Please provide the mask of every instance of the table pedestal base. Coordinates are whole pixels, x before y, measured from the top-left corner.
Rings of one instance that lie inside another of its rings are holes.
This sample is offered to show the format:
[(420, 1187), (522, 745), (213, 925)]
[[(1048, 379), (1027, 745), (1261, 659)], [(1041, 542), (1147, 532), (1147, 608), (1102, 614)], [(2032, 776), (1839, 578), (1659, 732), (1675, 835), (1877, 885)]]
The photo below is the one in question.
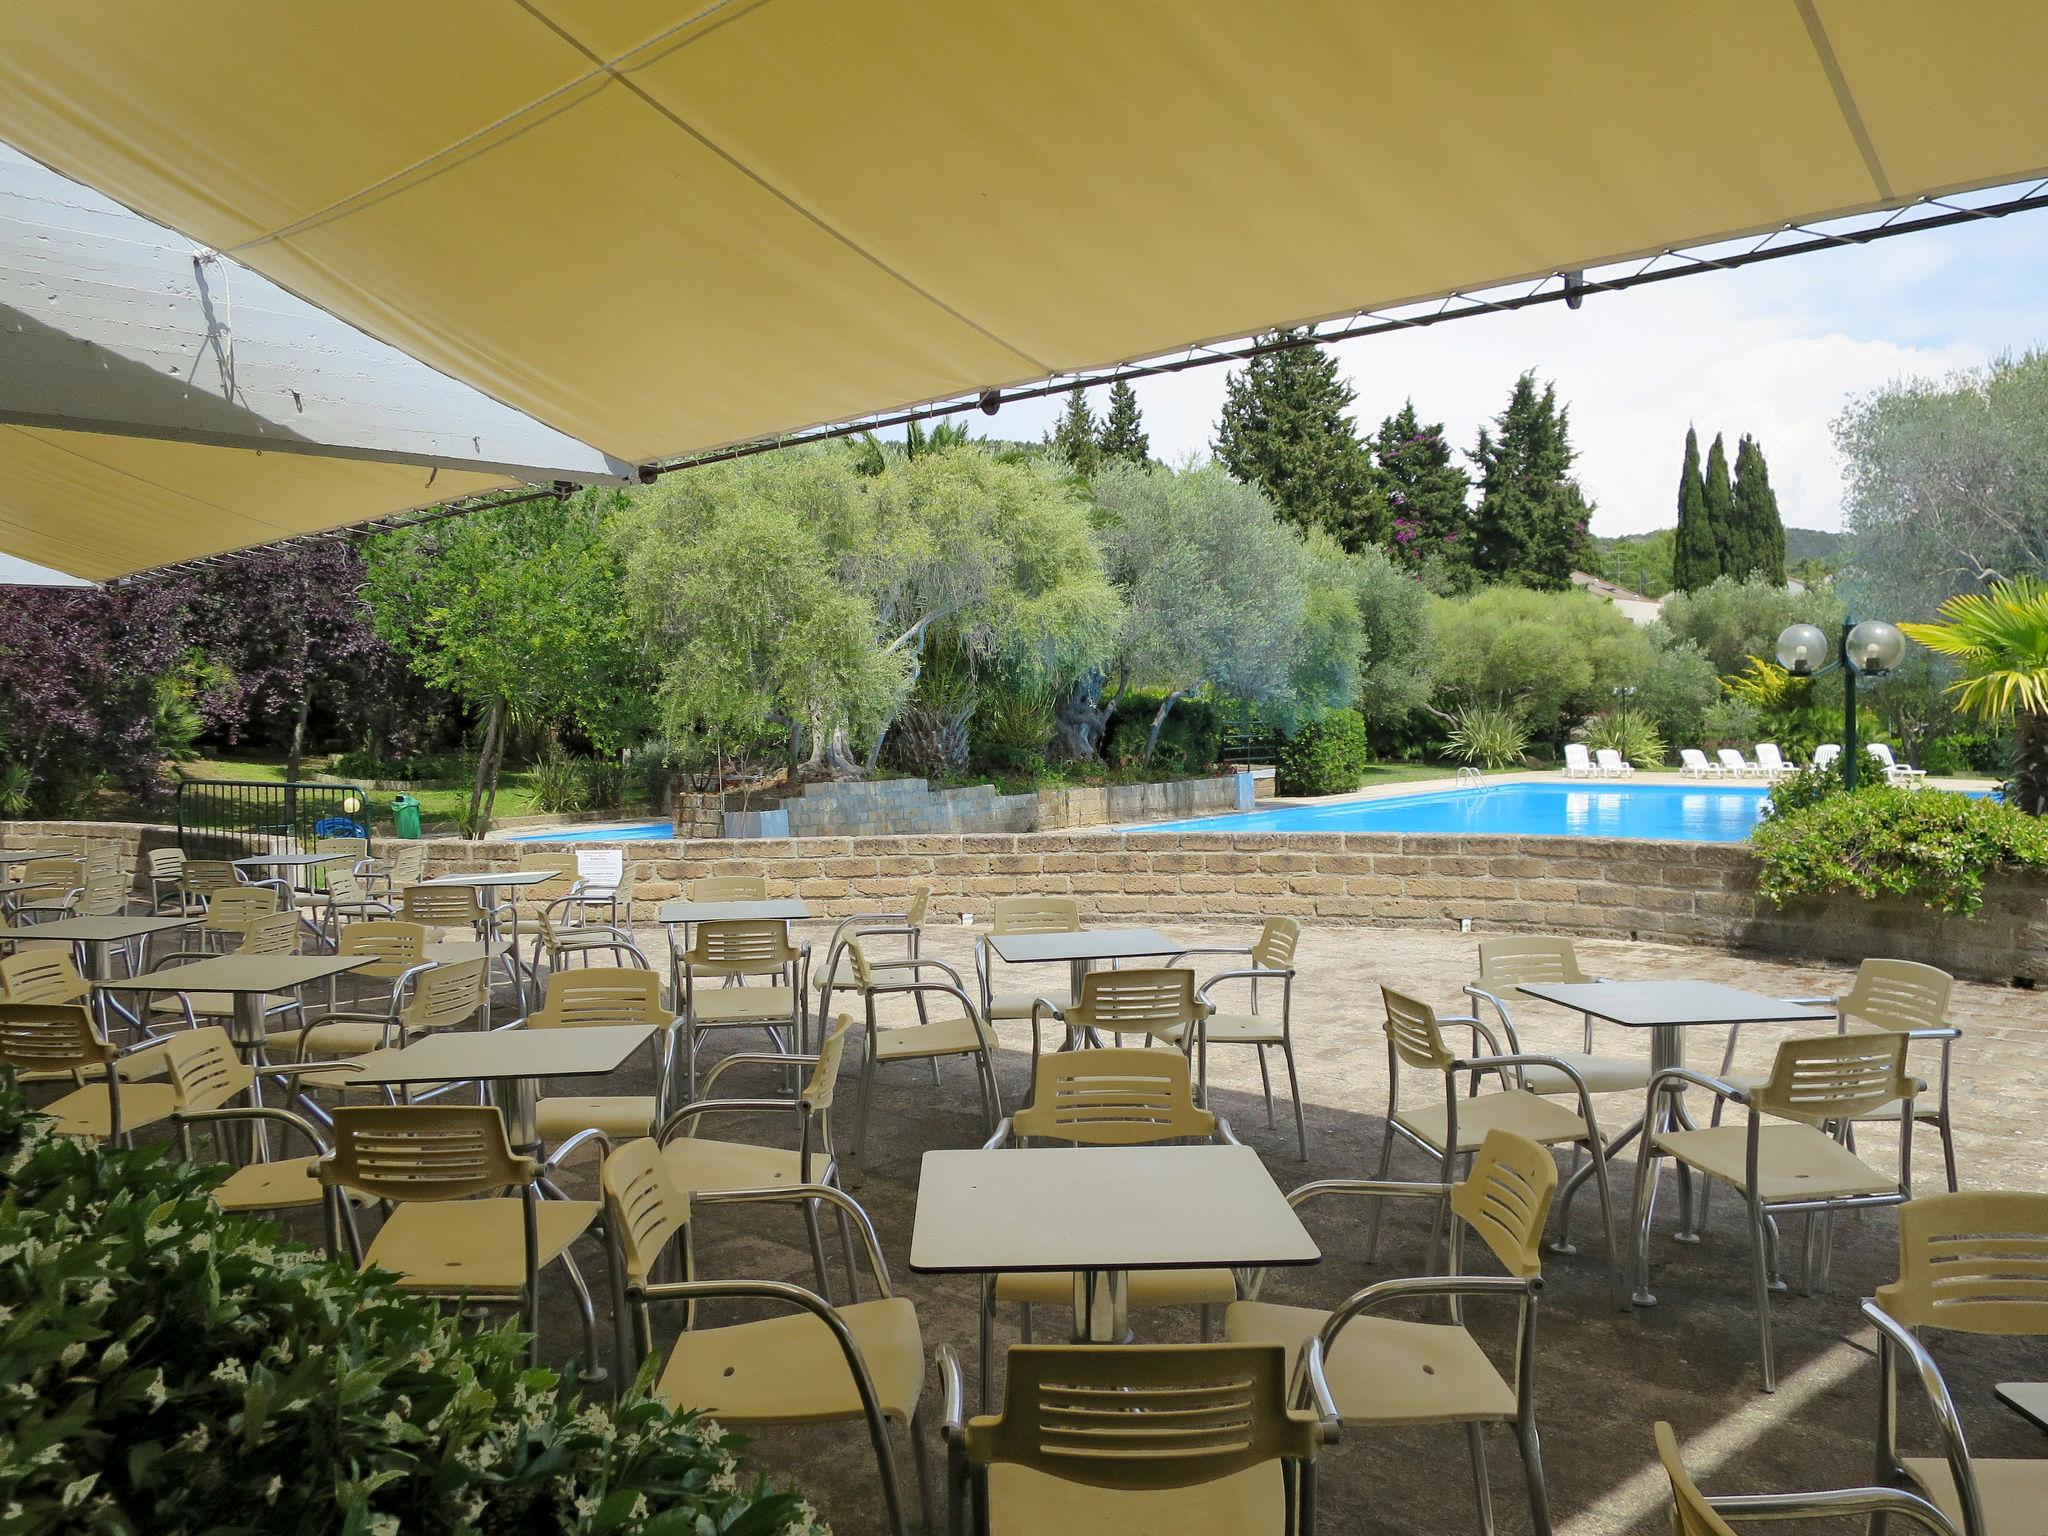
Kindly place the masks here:
[(1128, 1272), (1123, 1270), (1079, 1270), (1074, 1272), (1073, 1339), (1078, 1343), (1120, 1344), (1129, 1341)]

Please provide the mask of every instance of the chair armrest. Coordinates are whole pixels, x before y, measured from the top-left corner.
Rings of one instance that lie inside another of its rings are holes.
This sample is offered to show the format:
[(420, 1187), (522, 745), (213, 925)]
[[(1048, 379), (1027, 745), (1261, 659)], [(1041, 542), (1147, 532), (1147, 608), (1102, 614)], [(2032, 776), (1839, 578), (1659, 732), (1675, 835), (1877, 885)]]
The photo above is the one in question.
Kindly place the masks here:
[(1289, 1206), (1295, 1209), (1328, 1195), (1338, 1194), (1377, 1197), (1443, 1199), (1454, 1189), (1454, 1185), (1435, 1182), (1340, 1178), (1313, 1181), (1290, 1192), (1286, 1196)]
[(607, 1157), (612, 1149), (611, 1139), (599, 1128), (587, 1128), (574, 1133), (559, 1146), (540, 1165), (543, 1174), (564, 1165), (571, 1155), (586, 1145), (594, 1144)]
[(929, 968), (940, 970), (950, 977), (955, 987), (964, 987), (964, 983), (958, 970), (947, 962), (931, 957), (901, 958), (870, 962), (868, 967), (871, 972), (886, 970), (908, 970), (914, 972)]
[(1006, 1116), (1001, 1119), (993, 1133), (983, 1145), (982, 1150), (997, 1150), (1006, 1145), (1014, 1133), (1014, 1117)]
[(925, 993), (938, 993), (952, 997), (961, 1004), (967, 1017), (978, 1019), (979, 1013), (977, 1007), (961, 986), (948, 983), (928, 982), (915, 982), (869, 988), (870, 995), (911, 995)]
[(1533, 1296), (1543, 1286), (1540, 1276), (1525, 1280), (1509, 1276), (1474, 1276), (1406, 1277), (1380, 1281), (1354, 1294), (1328, 1315), (1317, 1335), (1327, 1353), (1344, 1326), (1356, 1317), (1398, 1300), (1418, 1298), (1481, 1296), (1510, 1296), (1523, 1299)]
[(1668, 1083), (1679, 1082), (1702, 1088), (1734, 1103), (1747, 1104), (1749, 1099), (1744, 1091), (1727, 1082), (1691, 1068), (1673, 1066), (1661, 1069), (1652, 1076), (1647, 1087), (1653, 1096)]
[(1223, 982), (1241, 979), (1291, 979), (1295, 973), (1293, 969), (1276, 969), (1256, 967), (1222, 971), (1205, 982), (1196, 991), (1196, 998), (1206, 1001), (1210, 989)]
[(1324, 1349), (1320, 1338), (1312, 1338), (1305, 1343), (1299, 1366), (1308, 1398), (1316, 1413), (1323, 1442), (1327, 1444), (1337, 1442), (1341, 1435), (1342, 1419), (1326, 1376), (1324, 1365)]
[(1225, 1117), (1212, 1111), (1215, 1121), (1215, 1133), (1217, 1140), (1226, 1145), (1239, 1146), (1245, 1145), (1236, 1134)]
[(694, 1135), (694, 1121), (706, 1114), (742, 1112), (801, 1112), (804, 1107), (800, 1101), (793, 1099), (729, 1099), (709, 1100), (699, 1099), (686, 1104), (671, 1112), (657, 1130), (655, 1140), (664, 1147), (677, 1137), (673, 1134), (686, 1118), (691, 1124), (690, 1134)]
[(1952, 1041), (1961, 1038), (1962, 1032), (1959, 1027), (1951, 1026), (1933, 1028), (1914, 1029), (1903, 1031), (1908, 1040), (1931, 1040)]
[(942, 1342), (936, 1348), (934, 1356), (940, 1377), (941, 1397), (940, 1430), (943, 1438), (952, 1441), (964, 1436), (966, 1426), (964, 1377), (957, 1355), (950, 1344)]
[(1896, 1515), (1907, 1519), (1940, 1536), (1962, 1536), (1945, 1514), (1922, 1496), (1903, 1489), (1868, 1487), (1807, 1492), (1706, 1496), (1708, 1506), (1728, 1520), (1812, 1519), (1858, 1515)]
[(831, 1205), (846, 1215), (862, 1238), (871, 1271), (881, 1297), (890, 1298), (893, 1293), (879, 1237), (867, 1212), (856, 1200), (835, 1186), (816, 1184), (799, 1184), (771, 1189), (702, 1192), (691, 1195), (692, 1207), (733, 1204), (792, 1203), (820, 1202)]
[(1032, 1017), (1034, 1026), (1047, 1015), (1064, 1023), (1067, 1017), (1066, 1011), (1047, 997), (1039, 996), (1033, 999), (1032, 1008)]
[(1252, 954), (1255, 946), (1249, 945), (1239, 946), (1216, 946), (1196, 947), (1182, 950), (1169, 957), (1162, 964), (1169, 968), (1177, 966), (1179, 962), (1191, 956), (1204, 955), (1247, 955)]
[(327, 1156), (331, 1150), (308, 1120), (281, 1108), (270, 1106), (243, 1106), (201, 1110), (173, 1111), (172, 1119), (178, 1123), (261, 1121), (275, 1122), (300, 1133), (313, 1146), (316, 1156)]
[(718, 1078), (730, 1067), (746, 1065), (816, 1065), (821, 1058), (816, 1054), (785, 1054), (769, 1052), (745, 1052), (731, 1054), (720, 1059), (705, 1077), (701, 1085), (702, 1099), (708, 1101), (712, 1096), (712, 1090)]

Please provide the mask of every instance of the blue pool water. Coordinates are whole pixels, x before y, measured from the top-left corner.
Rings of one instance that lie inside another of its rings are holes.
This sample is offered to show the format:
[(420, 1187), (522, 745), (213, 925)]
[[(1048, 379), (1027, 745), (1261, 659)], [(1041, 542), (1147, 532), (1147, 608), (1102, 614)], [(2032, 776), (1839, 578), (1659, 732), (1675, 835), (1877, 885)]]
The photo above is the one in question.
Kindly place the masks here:
[(1762, 787), (1556, 783), (1503, 784), (1347, 803), (1273, 809), (1145, 826), (1142, 831), (1430, 833), (1598, 837), (1735, 843), (1747, 839), (1760, 817), (1767, 794)]
[(639, 824), (574, 828), (506, 837), (507, 842), (623, 842), (671, 839), (674, 835), (672, 823), (664, 821)]

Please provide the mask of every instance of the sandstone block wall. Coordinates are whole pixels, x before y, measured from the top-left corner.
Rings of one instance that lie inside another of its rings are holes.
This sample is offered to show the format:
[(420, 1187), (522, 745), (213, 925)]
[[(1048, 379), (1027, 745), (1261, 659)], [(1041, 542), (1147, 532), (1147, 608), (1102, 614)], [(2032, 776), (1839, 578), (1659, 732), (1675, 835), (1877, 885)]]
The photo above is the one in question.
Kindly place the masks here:
[[(1550, 932), (1746, 948), (1847, 964), (1876, 954), (1920, 960), (1977, 980), (2031, 982), (2048, 972), (2048, 882), (1995, 876), (1980, 914), (1945, 918), (1908, 902), (1847, 897), (1775, 909), (1756, 894), (1756, 863), (1746, 846), (1583, 839), (1372, 834), (1244, 834), (1053, 832), (624, 843), (624, 858), (643, 867), (635, 920), (652, 923), (656, 906), (701, 874), (765, 870), (775, 891), (802, 896), (820, 918), (893, 905), (923, 884), (934, 887), (934, 921), (985, 920), (994, 897), (1017, 892), (1072, 893), (1095, 923), (1255, 922), (1275, 913), (1336, 924), (1449, 926), (1468, 918), (1478, 930)], [(59, 847), (84, 835), (118, 838), (132, 853), (176, 840), (169, 828), (0, 823), (0, 847)], [(431, 873), (515, 865), (523, 852), (594, 845), (431, 841)]]

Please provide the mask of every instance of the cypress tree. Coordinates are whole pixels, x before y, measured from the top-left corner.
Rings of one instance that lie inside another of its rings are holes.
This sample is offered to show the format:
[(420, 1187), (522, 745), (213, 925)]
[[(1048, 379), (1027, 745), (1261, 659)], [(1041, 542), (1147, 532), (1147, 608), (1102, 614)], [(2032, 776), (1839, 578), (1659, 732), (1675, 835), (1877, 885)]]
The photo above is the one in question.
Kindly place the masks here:
[[(1746, 536), (1750, 569), (1778, 587), (1785, 583), (1785, 532), (1760, 445), (1747, 434), (1738, 441), (1732, 499), (1735, 515)], [(1751, 574), (1747, 570), (1730, 573), (1740, 576)]]
[(1493, 432), (1483, 427), (1471, 456), (1479, 468), (1480, 498), (1472, 516), (1474, 567), (1483, 575), (1545, 589), (1563, 589), (1588, 550), (1587, 523), (1591, 510), (1569, 473), (1575, 454), (1569, 443), (1568, 410), (1557, 406), (1554, 383), (1537, 392), (1533, 372), (1520, 375)]
[(1708, 452), (1703, 473), (1703, 496), (1707, 523), (1712, 532), (1716, 555), (1715, 574), (1731, 575), (1740, 580), (1746, 575), (1750, 560), (1747, 533), (1736, 521), (1727, 456), (1722, 435), (1717, 434)]
[(1430, 556), (1461, 564), (1470, 562), (1471, 545), (1467, 499), (1469, 475), (1455, 463), (1441, 423), (1421, 425), (1411, 400), (1380, 424), (1372, 445), (1386, 495), (1392, 527), (1392, 551), (1413, 565)]
[(1674, 589), (1688, 592), (1707, 585), (1719, 574), (1719, 550), (1705, 507), (1705, 495), (1696, 430), (1688, 426), (1678, 497), (1678, 518), (1674, 546), (1672, 578)]
[(1069, 395), (1067, 407), (1045, 440), (1048, 445), (1064, 454), (1075, 472), (1085, 477), (1093, 474), (1100, 465), (1102, 456), (1097, 419), (1085, 399), (1083, 391), (1078, 385)]
[(1099, 451), (1103, 460), (1125, 459), (1142, 467), (1150, 462), (1149, 439), (1144, 430), (1135, 391), (1127, 381), (1118, 378), (1111, 386), (1108, 409), (1098, 436)]
[[(1335, 357), (1320, 346), (1296, 346), (1255, 356), (1244, 369), (1230, 374), (1214, 449), (1218, 461), (1238, 481), (1260, 487), (1271, 497), (1280, 516), (1300, 529), (1322, 528), (1349, 551), (1385, 542), (1391, 522), (1377, 472), (1349, 411), (1356, 394), (1340, 375)], [(1304, 334), (1282, 332), (1280, 340)]]

